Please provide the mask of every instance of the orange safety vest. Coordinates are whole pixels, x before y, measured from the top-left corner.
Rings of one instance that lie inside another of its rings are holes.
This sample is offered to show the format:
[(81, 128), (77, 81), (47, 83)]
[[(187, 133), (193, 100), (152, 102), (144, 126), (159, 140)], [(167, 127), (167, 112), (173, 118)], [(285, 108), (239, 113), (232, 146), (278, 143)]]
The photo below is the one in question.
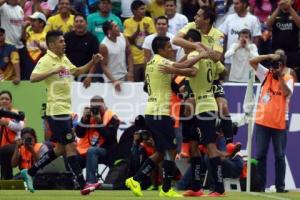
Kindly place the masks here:
[[(0, 130), (2, 133), (2, 140), (0, 137), (0, 147), (2, 147), (9, 144), (13, 144), (15, 140), (16, 134), (17, 133), (13, 131), (6, 126), (0, 126)], [(8, 122), (12, 120), (13, 119), (7, 118), (3, 118), (5, 117), (1, 118), (8, 121)], [(13, 109), (10, 111), (18, 113), (18, 111), (14, 109)]]
[[(94, 137), (98, 138), (98, 144), (102, 145), (105, 141), (104, 139), (98, 131), (94, 128), (88, 128), (88, 129), (83, 138), (80, 138), (77, 144), (77, 150), (81, 156), (86, 154), (88, 149), (91, 145), (91, 141), (92, 141)], [(107, 109), (102, 117), (103, 121), (103, 125), (106, 126), (110, 121), (115, 114), (115, 113), (108, 109)], [(90, 124), (96, 124), (96, 122), (94, 119), (90, 119)]]
[[(272, 73), (268, 73), (264, 84), (262, 87), (261, 92), (258, 103), (256, 113), (256, 119), (255, 121), (257, 124), (272, 128), (282, 130), (286, 128), (285, 116), (286, 112), (286, 105), (287, 97), (283, 95), (283, 92), (281, 88), (280, 89), (280, 84), (279, 80), (272, 78)], [(293, 79), (292, 75), (285, 74), (283, 78), (286, 82)]]
[[(171, 113), (170, 113), (173, 118), (175, 121), (174, 128), (179, 128), (180, 124), (180, 115), (181, 101), (182, 101), (178, 96), (178, 95), (173, 92), (170, 99)], [(174, 81), (175, 81), (176, 84), (180, 84), (185, 78), (184, 76), (177, 76)]]
[[(26, 149), (24, 145), (22, 145), (19, 149), (20, 156), (21, 162), (19, 166), (20, 169), (27, 169), (31, 168), (34, 163), (33, 164), (33, 160), (32, 153)], [(36, 143), (34, 146), (34, 152), (37, 154), (39, 154), (40, 148), (41, 150), (42, 143)]]

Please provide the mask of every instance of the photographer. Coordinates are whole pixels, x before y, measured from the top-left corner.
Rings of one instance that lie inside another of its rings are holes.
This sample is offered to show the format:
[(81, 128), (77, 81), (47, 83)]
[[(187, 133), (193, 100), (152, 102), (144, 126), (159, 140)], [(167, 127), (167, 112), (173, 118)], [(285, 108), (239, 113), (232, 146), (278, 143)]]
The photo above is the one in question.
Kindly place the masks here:
[[(256, 72), (258, 78), (262, 84), (256, 111), (255, 124), (254, 130), (256, 133), (256, 141), (257, 149), (256, 157), (258, 161), (258, 167), (257, 165), (258, 174), (261, 180), (260, 190), (264, 193), (266, 182), (266, 166), (267, 154), (270, 141), (272, 138), (273, 147), (275, 155), (275, 184), (277, 192), (281, 193), (286, 192), (285, 187), (285, 171), (286, 167), (285, 160), (285, 156), (287, 137), (287, 130), (286, 121), (288, 118), (287, 113), (288, 103), (293, 91), (294, 83), (293, 77), (289, 74), (283, 72), (286, 65), (286, 56), (281, 53), (276, 53), (274, 54), (262, 55), (255, 57), (250, 60), (250, 64)], [(266, 60), (272, 61), (271, 69), (267, 69), (259, 63)]]
[(16, 139), (16, 144), (13, 156), (12, 155), (11, 163), (12, 167), (16, 167), (18, 166), (20, 170), (25, 169), (29, 169), (47, 150), (48, 152), (48, 147), (45, 145), (41, 143), (37, 143), (37, 138), (36, 133), (34, 129), (29, 127), (27, 127), (22, 129), (21, 134), (21, 138)]
[(87, 183), (96, 183), (97, 179), (96, 175), (98, 171), (98, 164), (103, 163), (107, 164), (108, 161), (107, 156), (109, 152), (109, 147), (114, 143), (116, 143), (116, 139), (118, 127), (120, 122), (116, 114), (109, 109), (105, 106), (104, 99), (100, 96), (94, 96), (90, 101), (90, 107), (85, 108), (80, 122), (76, 127), (76, 134), (80, 139), (77, 144), (77, 150), (81, 157), (86, 158), (86, 177)]
[[(3, 179), (7, 180), (12, 178), (13, 176), (12, 168), (11, 163), (11, 158), (13, 154), (15, 147), (15, 139), (19, 136), (20, 132), (24, 126), (24, 121), (22, 120), (17, 120), (7, 116), (4, 116), (0, 115), (0, 157), (1, 175), (1, 179)], [(12, 96), (11, 92), (4, 90), (0, 92), (0, 109), (1, 113), (5, 112), (6, 113), (10, 113), (10, 115), (14, 115), (18, 116), (18, 112), (17, 110), (13, 108), (12, 101)]]
[[(144, 162), (146, 160), (155, 153), (155, 146), (153, 138), (150, 132), (146, 129), (144, 120), (145, 120), (143, 116), (140, 115), (136, 117), (134, 125), (135, 125), (138, 130), (134, 133), (133, 138), (133, 143), (131, 149), (131, 153), (130, 170), (131, 174), (129, 175), (134, 175), (140, 168)], [(155, 170), (150, 173), (150, 176), (148, 176), (143, 180), (141, 184), (142, 188), (155, 189), (157, 189), (158, 184), (157, 183), (158, 175), (159, 175), (157, 170)]]

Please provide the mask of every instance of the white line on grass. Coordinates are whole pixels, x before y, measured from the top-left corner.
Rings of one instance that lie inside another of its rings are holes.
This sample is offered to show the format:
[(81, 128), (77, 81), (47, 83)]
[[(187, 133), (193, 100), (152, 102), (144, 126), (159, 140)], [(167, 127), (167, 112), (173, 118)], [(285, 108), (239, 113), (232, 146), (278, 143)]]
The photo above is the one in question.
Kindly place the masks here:
[(281, 200), (290, 200), (290, 198), (279, 197), (274, 195), (270, 195), (259, 193), (253, 192), (249, 192), (251, 193), (246, 193), (254, 196), (258, 196), (267, 197), (272, 199)]

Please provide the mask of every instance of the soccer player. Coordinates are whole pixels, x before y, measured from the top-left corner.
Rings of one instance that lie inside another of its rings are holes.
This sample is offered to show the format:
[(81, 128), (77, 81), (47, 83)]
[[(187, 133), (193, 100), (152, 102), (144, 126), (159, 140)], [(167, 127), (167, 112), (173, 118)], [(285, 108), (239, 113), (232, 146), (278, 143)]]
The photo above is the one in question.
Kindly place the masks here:
[[(188, 132), (184, 132), (184, 137), (190, 140), (190, 144), (192, 177), (191, 189), (185, 192), (183, 196), (203, 196), (202, 184), (200, 179), (201, 165), (200, 167), (201, 159), (198, 147), (198, 142), (200, 137), (202, 143), (205, 144), (208, 150), (209, 161), (212, 169), (214, 191), (209, 194), (209, 196), (214, 197), (223, 196), (224, 191), (221, 162), (220, 157), (216, 145), (216, 140), (217, 136), (216, 131), (216, 121), (218, 108), (213, 91), (213, 82), (215, 77), (219, 74), (224, 72), (225, 70), (224, 66), (219, 62), (215, 63), (213, 60), (209, 59), (209, 52), (206, 51), (198, 52), (191, 49), (185, 48), (185, 52), (188, 53), (188, 59), (195, 57), (200, 55), (202, 59), (191, 68), (179, 68), (175, 65), (168, 65), (162, 66), (158, 69), (163, 73), (182, 75), (189, 77), (189, 82), (190, 90), (196, 103), (191, 114), (194, 114), (193, 118), (189, 122), (191, 127), (195, 123), (196, 129), (191, 128)], [(185, 39), (192, 42), (201, 42), (201, 35), (196, 29), (190, 29), (186, 34)]]
[(32, 82), (44, 81), (47, 89), (47, 103), (46, 118), (52, 133), (51, 140), (57, 143), (54, 149), (50, 150), (46, 153), (29, 169), (25, 169), (20, 172), (27, 185), (29, 191), (34, 193), (33, 181), (33, 177), (37, 172), (39, 170), (61, 155), (65, 155), (69, 166), (72, 172), (73, 172), (80, 187), (82, 195), (86, 195), (100, 186), (100, 183), (92, 184), (86, 184), (82, 172), (81, 168), (77, 160), (77, 156), (76, 147), (74, 142), (75, 136), (72, 131), (71, 110), (71, 84), (73, 80), (73, 76), (78, 76), (81, 74), (87, 73), (90, 69), (93, 66), (103, 58), (100, 54), (95, 54), (87, 64), (81, 67), (77, 67), (71, 63), (64, 53), (65, 51), (65, 43), (62, 31), (49, 31), (46, 36), (46, 41), (48, 49), (46, 54), (39, 61), (31, 75), (30, 80)]
[[(174, 45), (180, 46), (184, 48), (188, 48), (192, 49), (203, 48), (208, 52), (209, 58), (216, 62), (220, 61), (222, 58), (223, 50), (224, 34), (213, 26), (215, 19), (215, 13), (213, 9), (208, 6), (202, 6), (198, 11), (194, 22), (189, 23), (174, 37), (173, 41)], [(227, 141), (228, 142), (232, 142), (232, 121), (231, 119), (227, 101), (225, 95), (225, 93), (218, 76), (215, 77), (213, 89), (215, 98), (216, 98), (219, 109), (219, 115), (221, 119), (221, 126)], [(201, 42), (192, 42), (185, 39), (184, 38), (189, 29), (194, 29), (198, 30), (201, 34)]]
[[(144, 163), (137, 173), (132, 177), (128, 178), (125, 183), (127, 187), (131, 189), (135, 196), (142, 196), (143, 194), (141, 190), (140, 183), (152, 170), (155, 166), (157, 164), (163, 161), (163, 183), (162, 188), (159, 193), (159, 196), (168, 197), (181, 197), (181, 195), (174, 191), (171, 187), (171, 182), (175, 169), (174, 159), (176, 154), (176, 142), (172, 119), (170, 116), (170, 99), (172, 90), (171, 89), (171, 75), (162, 73), (157, 70), (160, 65), (171, 65), (174, 63), (168, 59), (173, 57), (170, 39), (164, 36), (158, 36), (153, 40), (152, 47), (155, 56), (147, 63), (146, 74), (146, 78), (148, 93), (148, 100), (145, 115), (146, 125), (152, 134), (155, 142), (155, 147), (157, 151), (148, 159)], [(176, 65), (186, 68), (193, 65), (202, 57), (198, 56)]]

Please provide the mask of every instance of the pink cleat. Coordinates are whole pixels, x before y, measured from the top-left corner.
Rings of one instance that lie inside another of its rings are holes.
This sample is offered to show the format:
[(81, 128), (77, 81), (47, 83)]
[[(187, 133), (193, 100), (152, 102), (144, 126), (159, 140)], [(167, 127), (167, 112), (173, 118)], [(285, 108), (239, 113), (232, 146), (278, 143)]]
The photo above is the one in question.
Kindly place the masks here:
[(212, 192), (208, 194), (208, 197), (225, 197), (225, 193)]
[(197, 191), (189, 190), (185, 191), (183, 194), (183, 196), (188, 197), (194, 197), (192, 196), (196, 197), (199, 197), (204, 195), (204, 193), (202, 189), (201, 189)]
[(87, 195), (97, 189), (101, 187), (101, 183), (87, 183), (84, 188), (80, 191), (81, 193), (81, 195)]

